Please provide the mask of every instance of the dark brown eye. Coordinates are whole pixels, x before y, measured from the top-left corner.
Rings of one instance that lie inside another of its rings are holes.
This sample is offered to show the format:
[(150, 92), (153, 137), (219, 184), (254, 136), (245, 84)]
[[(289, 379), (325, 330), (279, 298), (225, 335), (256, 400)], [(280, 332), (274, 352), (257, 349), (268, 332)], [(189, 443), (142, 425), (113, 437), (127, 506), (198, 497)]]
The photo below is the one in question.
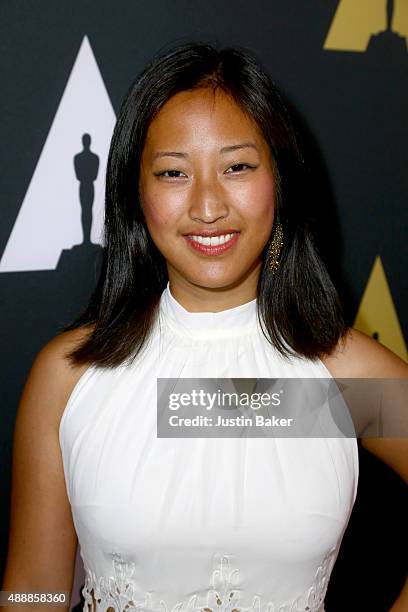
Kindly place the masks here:
[(232, 173), (239, 172), (248, 168), (251, 169), (254, 167), (247, 164), (241, 163), (239, 164), (235, 164), (229, 168), (231, 169), (235, 169), (235, 172)]
[(175, 170), (168, 170), (158, 174), (157, 176), (164, 176), (167, 174), (166, 178), (178, 178), (178, 175), (183, 174), (179, 171)]

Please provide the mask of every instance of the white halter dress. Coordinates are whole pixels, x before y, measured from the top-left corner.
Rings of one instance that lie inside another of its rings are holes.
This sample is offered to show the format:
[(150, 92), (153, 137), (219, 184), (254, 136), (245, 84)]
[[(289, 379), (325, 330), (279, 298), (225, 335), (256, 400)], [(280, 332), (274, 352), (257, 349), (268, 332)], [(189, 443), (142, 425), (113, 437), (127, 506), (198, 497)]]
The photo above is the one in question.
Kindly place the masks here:
[(81, 376), (71, 394), (61, 419), (59, 434), (67, 490), (85, 571), (84, 610), (152, 610), (164, 612), (322, 612), (328, 583), (356, 497), (358, 478), (358, 451), (355, 437), (309, 438), (157, 438), (157, 378), (199, 377), (266, 378), (330, 378), (330, 374), (322, 362), (298, 358), (285, 361), (264, 337), (256, 317), (256, 300), (216, 313), (190, 313), (173, 298), (168, 284), (160, 298), (160, 316), (145, 352), (133, 363), (109, 370), (90, 366)]

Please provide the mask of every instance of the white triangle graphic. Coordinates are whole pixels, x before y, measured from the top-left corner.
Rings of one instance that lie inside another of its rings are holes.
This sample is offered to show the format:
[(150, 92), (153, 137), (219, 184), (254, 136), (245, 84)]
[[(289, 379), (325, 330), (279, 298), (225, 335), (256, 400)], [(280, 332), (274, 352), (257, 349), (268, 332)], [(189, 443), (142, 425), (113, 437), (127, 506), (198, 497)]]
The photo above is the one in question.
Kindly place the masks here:
[(62, 250), (83, 242), (79, 190), (80, 184), (76, 176), (74, 165), (74, 156), (83, 150), (82, 134), (89, 134), (91, 138), (90, 150), (99, 157), (99, 169), (94, 185), (95, 192), (92, 211), (93, 215), (91, 242), (102, 244), (102, 230), (104, 214), (104, 194), (106, 165), (111, 137), (116, 119), (115, 114), (87, 36), (82, 42), (55, 116), (2, 257), (0, 264), (0, 272), (47, 270), (55, 269)]

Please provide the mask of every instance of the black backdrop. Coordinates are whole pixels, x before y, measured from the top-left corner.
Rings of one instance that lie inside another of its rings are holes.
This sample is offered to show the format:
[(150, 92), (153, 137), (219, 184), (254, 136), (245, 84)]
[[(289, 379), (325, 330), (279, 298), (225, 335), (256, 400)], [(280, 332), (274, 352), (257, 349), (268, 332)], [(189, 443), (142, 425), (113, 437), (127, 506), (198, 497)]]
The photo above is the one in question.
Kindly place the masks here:
[[(408, 332), (406, 266), (408, 173), (406, 167), (408, 88), (408, 56), (403, 30), (408, 33), (408, 14), (399, 2), (388, 2), (388, 11), (399, 11), (398, 26), (386, 31), (386, 2), (350, 1), (361, 8), (355, 18), (361, 31), (367, 31), (367, 48), (355, 50), (344, 28), (343, 49), (341, 29), (337, 32), (338, 49), (324, 43), (337, 14), (350, 0), (312, 0), (260, 0), (228, 2), (224, 0), (88, 1), (3, 1), (0, 7), (0, 70), (3, 95), (0, 100), (1, 216), (0, 249), (3, 259), (22, 204), (27, 195), (34, 173), (84, 37), (88, 39), (115, 113), (131, 80), (150, 58), (165, 45), (190, 40), (248, 47), (255, 53), (295, 107), (307, 142), (312, 175), (316, 180), (313, 202), (304, 201), (316, 211), (322, 233), (322, 249), (345, 300), (348, 322), (354, 325), (376, 258), (380, 256), (387, 283), (374, 282), (366, 307), (366, 323), (358, 326), (406, 358), (404, 339)], [(76, 253), (47, 268), (27, 263), (13, 269), (13, 255), (0, 271), (1, 302), (2, 400), (1, 453), (2, 481), (0, 516), (0, 568), (3, 573), (7, 544), (12, 433), (19, 396), (34, 355), (84, 303), (95, 281), (100, 249), (88, 249), (86, 256)], [(386, 610), (402, 586), (406, 570), (407, 535), (403, 520), (408, 508), (404, 484), (392, 471), (360, 447), (360, 476), (358, 496), (326, 597), (327, 610)], [(35, 208), (49, 197), (46, 166), (31, 205), (34, 222), (25, 226), (26, 261), (47, 243), (47, 233), (38, 241), (39, 223)], [(384, 25), (369, 32), (373, 10)], [(67, 119), (67, 133), (76, 127)], [(60, 138), (56, 145), (63, 151), (64, 141)]]

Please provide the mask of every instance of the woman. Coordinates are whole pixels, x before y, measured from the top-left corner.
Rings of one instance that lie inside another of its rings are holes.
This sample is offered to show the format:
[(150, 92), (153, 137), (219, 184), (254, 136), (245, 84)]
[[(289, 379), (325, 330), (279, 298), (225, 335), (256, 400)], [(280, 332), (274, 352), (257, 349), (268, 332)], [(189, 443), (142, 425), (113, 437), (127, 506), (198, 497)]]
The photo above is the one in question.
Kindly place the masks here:
[[(345, 326), (337, 293), (315, 248), (307, 220), (308, 204), (304, 199), (304, 162), (292, 121), (274, 84), (247, 51), (190, 44), (174, 48), (155, 59), (135, 81), (124, 100), (112, 138), (106, 184), (105, 251), (100, 280), (85, 313), (38, 352), (23, 393), (16, 422), (10, 543), (4, 590), (71, 591), (77, 535), (86, 572), (84, 596), (91, 609), (231, 610), (324, 610), (324, 595), (357, 492), (358, 458), (355, 438), (157, 438), (156, 390), (157, 378), (407, 377), (407, 364), (373, 340)], [(408, 480), (403, 441), (367, 439), (364, 445)], [(403, 610), (406, 589), (392, 609)]]

